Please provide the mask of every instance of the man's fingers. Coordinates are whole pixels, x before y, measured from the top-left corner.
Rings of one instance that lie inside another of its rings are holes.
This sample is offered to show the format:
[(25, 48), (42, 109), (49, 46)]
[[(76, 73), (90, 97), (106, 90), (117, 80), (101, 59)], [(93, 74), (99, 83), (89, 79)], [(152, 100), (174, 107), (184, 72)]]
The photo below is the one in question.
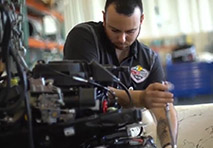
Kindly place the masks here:
[(152, 103), (149, 108), (165, 108), (166, 107), (166, 103)]
[(166, 85), (159, 83), (152, 83), (154, 84), (150, 84), (148, 88), (150, 90), (156, 91), (154, 90), (163, 91), (168, 91), (169, 88), (168, 85)]
[(174, 95), (172, 94), (174, 93), (162, 91), (150, 91), (146, 93), (148, 94), (147, 95), (154, 98), (173, 98)]
[(157, 98), (159, 99), (155, 101), (158, 103), (160, 103), (164, 104), (169, 103), (173, 103), (174, 101), (174, 99), (172, 98), (165, 98), (167, 99), (163, 98)]
[(174, 101), (174, 99), (172, 98), (149, 98), (149, 100), (146, 106), (149, 108), (160, 108), (164, 107), (162, 108), (166, 107), (166, 104), (169, 103), (173, 103)]

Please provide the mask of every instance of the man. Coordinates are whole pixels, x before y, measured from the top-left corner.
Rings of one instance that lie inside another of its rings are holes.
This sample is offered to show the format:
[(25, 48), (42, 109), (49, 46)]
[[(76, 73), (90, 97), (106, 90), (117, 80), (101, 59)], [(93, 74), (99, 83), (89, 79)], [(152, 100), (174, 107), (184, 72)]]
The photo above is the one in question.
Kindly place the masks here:
[[(105, 8), (105, 12), (103, 12), (103, 23), (101, 22), (96, 23), (92, 22), (83, 23), (78, 25), (71, 30), (66, 40), (64, 48), (64, 59), (81, 60), (85, 60), (89, 62), (92, 60), (96, 60), (101, 64), (108, 64), (118, 66), (129, 66), (131, 69), (131, 73), (125, 72), (120, 73), (119, 77), (124, 84), (129, 88), (133, 88), (134, 90), (130, 92), (133, 99), (133, 104), (137, 107), (145, 107), (151, 110), (154, 114), (157, 120), (157, 133), (163, 148), (167, 147), (171, 147), (171, 140), (165, 110), (166, 104), (169, 103), (172, 122), (172, 130), (175, 141), (177, 138), (177, 121), (176, 112), (173, 105), (173, 95), (168, 90), (168, 86), (161, 83), (164, 79), (163, 71), (156, 53), (137, 40), (144, 18), (143, 9), (141, 0), (106, 0)], [(110, 87), (111, 90), (115, 92), (116, 96), (118, 96), (118, 101), (122, 106), (129, 107), (129, 101), (124, 91)]]

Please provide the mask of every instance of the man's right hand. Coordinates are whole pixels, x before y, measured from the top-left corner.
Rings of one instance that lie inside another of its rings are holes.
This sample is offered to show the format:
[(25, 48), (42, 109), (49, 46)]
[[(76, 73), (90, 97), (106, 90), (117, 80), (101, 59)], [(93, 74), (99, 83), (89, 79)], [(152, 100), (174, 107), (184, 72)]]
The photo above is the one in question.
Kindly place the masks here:
[(143, 91), (142, 98), (142, 105), (143, 103), (146, 108), (159, 108), (166, 107), (166, 103), (174, 103), (173, 94), (168, 91), (169, 90), (169, 86), (164, 84), (158, 83), (152, 83)]

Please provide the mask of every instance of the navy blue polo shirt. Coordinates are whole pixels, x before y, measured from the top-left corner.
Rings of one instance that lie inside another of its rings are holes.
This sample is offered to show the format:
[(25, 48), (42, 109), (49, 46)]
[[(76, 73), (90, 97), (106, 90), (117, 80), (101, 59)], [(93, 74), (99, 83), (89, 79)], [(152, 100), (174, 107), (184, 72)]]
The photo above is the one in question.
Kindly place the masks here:
[(135, 90), (142, 90), (146, 88), (150, 83), (157, 82), (162, 82), (164, 79), (164, 73), (160, 62), (157, 54), (152, 50), (137, 40), (130, 46), (130, 51), (129, 56), (119, 63), (114, 46), (108, 38), (105, 32), (102, 22), (87, 22), (78, 25), (73, 28), (69, 33), (66, 40), (64, 47), (64, 59), (75, 60), (84, 60), (88, 62), (95, 60), (104, 65), (114, 65), (119, 67), (122, 66), (128, 66), (131, 71), (120, 72), (117, 76), (120, 78), (121, 82), (125, 84), (127, 88), (131, 87)]

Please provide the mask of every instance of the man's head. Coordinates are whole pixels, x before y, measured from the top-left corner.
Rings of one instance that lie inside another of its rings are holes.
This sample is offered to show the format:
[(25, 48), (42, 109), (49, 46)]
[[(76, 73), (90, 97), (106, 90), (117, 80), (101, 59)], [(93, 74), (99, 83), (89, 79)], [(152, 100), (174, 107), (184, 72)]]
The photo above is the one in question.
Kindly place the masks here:
[(106, 33), (109, 38), (116, 48), (122, 50), (127, 48), (135, 41), (139, 34), (141, 25), (144, 19), (142, 1), (140, 0), (107, 0), (105, 6), (105, 12), (103, 12), (103, 22)]

